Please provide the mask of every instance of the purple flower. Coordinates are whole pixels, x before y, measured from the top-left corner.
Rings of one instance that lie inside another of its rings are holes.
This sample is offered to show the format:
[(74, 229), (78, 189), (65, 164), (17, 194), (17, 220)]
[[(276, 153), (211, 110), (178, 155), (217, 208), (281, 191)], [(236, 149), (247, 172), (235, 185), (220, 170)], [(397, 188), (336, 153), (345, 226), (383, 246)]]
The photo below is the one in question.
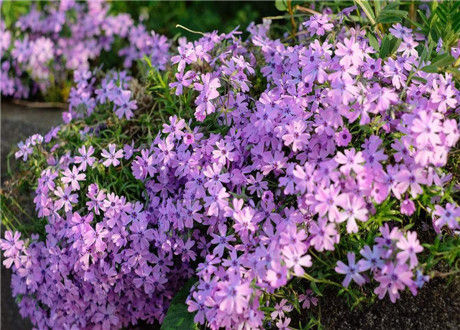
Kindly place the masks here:
[(22, 233), (18, 232), (12, 232), (8, 230), (5, 233), (5, 238), (0, 240), (0, 247), (3, 251), (4, 256), (7, 257), (3, 260), (3, 264), (6, 268), (10, 268), (13, 264), (18, 269), (21, 265), (20, 255), (22, 251), (24, 246), (24, 242), (20, 238)]
[(316, 34), (320, 36), (324, 35), (327, 32), (332, 30), (334, 26), (333, 24), (329, 22), (329, 18), (328, 15), (324, 14), (316, 14), (312, 16), (311, 16), (308, 21), (304, 22), (303, 25), (307, 28), (309, 32), (312, 36)]
[(444, 208), (439, 205), (436, 205), (434, 214), (435, 218), (434, 224), (440, 228), (446, 225), (451, 229), (455, 229), (459, 228), (459, 224), (458, 220), (460, 216), (460, 208), (456, 205), (448, 202)]
[(215, 295), (218, 300), (219, 298), (219, 308), (220, 310), (230, 314), (233, 312), (242, 313), (249, 299), (252, 292), (248, 282), (244, 282), (242, 283), (240, 279), (234, 278), (227, 282), (223, 282), (218, 285), (218, 290)]
[(338, 204), (344, 209), (340, 214), (340, 220), (337, 222), (347, 221), (347, 233), (358, 232), (358, 227), (355, 220), (365, 221), (368, 219), (367, 215), (368, 211), (365, 204), (363, 199), (359, 197), (353, 196), (350, 194), (342, 194), (337, 198)]
[(311, 267), (312, 265), (311, 259), (310, 255), (303, 255), (296, 250), (297, 249), (283, 249), (284, 259), (286, 266), (292, 270), (295, 275), (300, 277), (304, 274), (304, 270), (303, 267)]
[(372, 249), (368, 246), (367, 245), (362, 249), (360, 250), (360, 254), (366, 259), (361, 259), (359, 262), (360, 267), (361, 271), (365, 271), (369, 269), (372, 271), (376, 271), (378, 269), (382, 268), (384, 264), (384, 260), (382, 258), (382, 252), (380, 248), (376, 245), (373, 246)]
[(122, 90), (119, 94), (114, 97), (113, 101), (116, 107), (115, 108), (115, 113), (120, 119), (124, 117), (124, 115), (127, 119), (131, 119), (134, 115), (132, 110), (136, 110), (137, 106), (135, 101), (130, 101), (131, 95), (131, 91), (127, 90)]
[(282, 299), (280, 303), (275, 304), (274, 310), (270, 315), (272, 319), (277, 319), (277, 318), (281, 319), (284, 318), (285, 313), (292, 311), (293, 307), (294, 306), (289, 305), (287, 300), (286, 299)]
[(300, 294), (298, 298), (299, 299), (299, 303), (302, 303), (302, 308), (305, 309), (310, 309), (311, 305), (317, 306), (318, 300), (313, 294), (313, 291), (309, 289), (308, 288), (305, 292), (305, 294)]
[(113, 166), (118, 166), (120, 163), (119, 159), (123, 158), (123, 151), (122, 149), (116, 150), (116, 145), (114, 144), (109, 144), (108, 147), (108, 152), (105, 148), (100, 155), (105, 158), (107, 159), (101, 163), (106, 167)]
[(310, 243), (314, 246), (316, 250), (320, 251), (327, 250), (334, 250), (334, 245), (338, 240), (337, 232), (333, 223), (328, 223), (327, 218), (319, 218), (317, 222), (313, 221), (310, 226), (309, 230), (312, 236)]
[(351, 141), (352, 137), (348, 129), (344, 128), (341, 132), (336, 133), (336, 141), (339, 146), (343, 146), (344, 147), (348, 145)]
[(335, 270), (338, 273), (342, 274), (346, 274), (345, 278), (342, 283), (343, 287), (348, 287), (351, 280), (353, 279), (357, 284), (361, 286), (366, 282), (365, 278), (361, 275), (359, 273), (363, 271), (360, 263), (355, 264), (355, 254), (351, 252), (347, 253), (348, 265), (345, 265), (342, 261), (338, 261)]
[(195, 112), (195, 116), (199, 121), (203, 121), (205, 117), (215, 111), (215, 105), (211, 101), (218, 97), (220, 93), (216, 90), (221, 86), (218, 78), (212, 77), (210, 73), (206, 73), (201, 76), (201, 83), (195, 83), (194, 86), (195, 89), (200, 92), (199, 96), (196, 100), (197, 107)]
[(72, 210), (72, 203), (77, 203), (78, 199), (78, 195), (76, 194), (72, 194), (72, 187), (68, 186), (63, 189), (60, 187), (57, 188), (54, 193), (59, 199), (55, 201), (55, 206), (56, 210), (60, 210), (63, 206), (66, 213)]
[(80, 173), (76, 166), (73, 166), (73, 169), (68, 168), (63, 172), (63, 176), (61, 179), (62, 182), (67, 185), (67, 184), (71, 186), (72, 190), (79, 190), (80, 188), (79, 181), (84, 181), (86, 177), (85, 173)]
[(364, 55), (358, 43), (355, 42), (354, 38), (345, 38), (343, 43), (338, 42), (336, 52), (335, 52), (337, 56), (341, 57), (340, 64), (347, 68), (353, 65), (356, 66), (361, 65), (364, 57)]
[(406, 285), (407, 286), (411, 286), (413, 283), (412, 277), (413, 275), (406, 264), (397, 264), (396, 266), (392, 263), (388, 263), (383, 269), (381, 275), (376, 276), (375, 279), (380, 282), (380, 286), (373, 291), (378, 294), (380, 299), (382, 299), (388, 291), (389, 299), (394, 303), (399, 297), (399, 291), (404, 289)]

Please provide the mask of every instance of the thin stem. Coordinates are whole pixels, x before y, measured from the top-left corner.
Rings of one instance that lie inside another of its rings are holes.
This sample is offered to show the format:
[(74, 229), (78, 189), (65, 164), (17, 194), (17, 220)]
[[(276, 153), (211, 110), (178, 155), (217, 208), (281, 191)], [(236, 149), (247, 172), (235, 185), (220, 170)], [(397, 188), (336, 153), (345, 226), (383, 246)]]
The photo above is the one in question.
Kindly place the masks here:
[(436, 271), (432, 272), (430, 275), (431, 279), (432, 278), (438, 277), (443, 278), (460, 273), (460, 270), (455, 270), (450, 272), (444, 273)]
[(303, 277), (308, 280), (313, 282), (318, 283), (330, 284), (347, 290), (349, 289), (345, 288), (340, 284), (333, 281), (332, 281), (325, 279), (317, 279), (313, 277), (307, 273), (304, 273)]
[(189, 32), (202, 35), (203, 35), (204, 37), (205, 33), (199, 31), (195, 31), (188, 28), (182, 25), (178, 24), (177, 23), (176, 28), (181, 28)]
[(329, 264), (328, 264), (323, 260), (316, 255), (316, 254), (311, 251), (308, 252), (315, 257), (318, 261), (325, 265), (329, 267)]
[(320, 13), (312, 9), (300, 6), (301, 5), (297, 5), (295, 8), (295, 9), (300, 11), (309, 13), (314, 15), (319, 14), (320, 14)]
[(292, 0), (287, 0), (288, 10), (290, 17), (292, 28), (291, 33), (291, 37), (294, 38), (296, 34), (297, 30), (297, 26), (294, 18), (294, 14), (292, 6)]

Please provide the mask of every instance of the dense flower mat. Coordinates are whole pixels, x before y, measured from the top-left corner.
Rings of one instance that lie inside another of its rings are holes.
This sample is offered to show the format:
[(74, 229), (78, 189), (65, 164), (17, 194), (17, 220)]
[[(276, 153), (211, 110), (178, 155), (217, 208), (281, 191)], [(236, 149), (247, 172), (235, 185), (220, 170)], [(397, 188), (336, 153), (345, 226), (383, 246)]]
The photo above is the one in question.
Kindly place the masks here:
[[(64, 124), (51, 130), (46, 136), (35, 135), (20, 144), (15, 157), (24, 160), (28, 181), (33, 181), (35, 207), (43, 228), (29, 238), (8, 230), (1, 244), (7, 267), (13, 268), (12, 287), (23, 316), (30, 318), (37, 328), (118, 328), (143, 321), (163, 323), (169, 308), (186, 311), (171, 301), (188, 280), (186, 305), (195, 323), (213, 328), (303, 327), (309, 322), (307, 309), (317, 305), (325, 288), (334, 288), (353, 305), (375, 296), (395, 302), (406, 288), (414, 294), (430, 279), (427, 273), (439, 257), (456, 262), (460, 209), (456, 201), (458, 181), (448, 165), (449, 155), (459, 139), (458, 120), (459, 95), (451, 74), (419, 70), (434, 63), (425, 50), (428, 39), (397, 23), (384, 38), (369, 36), (370, 31), (349, 19), (356, 7), (334, 14), (314, 14), (301, 25), (295, 42), (272, 38), (270, 21), (248, 27), (250, 37), (243, 40), (237, 30), (228, 34), (206, 33), (195, 43), (180, 39), (176, 50), (168, 50), (168, 42), (160, 37), (152, 39), (147, 52), (136, 53), (132, 58), (147, 56), (141, 69), (141, 83), (127, 72), (76, 71)], [(447, 54), (440, 43), (438, 51), (458, 61), (458, 48)], [(135, 35), (138, 28), (131, 27), (124, 34)], [(427, 223), (429, 233), (419, 237)]]
[[(65, 99), (69, 87), (67, 81), (71, 79), (73, 70), (89, 69), (93, 62), (102, 61), (108, 52), (117, 52), (124, 68), (131, 68), (134, 61), (148, 55), (153, 63), (160, 68), (164, 68), (167, 61), (167, 56), (169, 45), (167, 38), (157, 34), (153, 31), (147, 31), (142, 23), (136, 24), (128, 14), (113, 15), (109, 13), (109, 4), (101, 0), (94, 0), (86, 2), (77, 2), (73, 0), (64, 0), (57, 3), (47, 4), (41, 11), (34, 5), (26, 15), (21, 16), (14, 26), (14, 30), (10, 31), (6, 30), (4, 21), (0, 22), (1, 39), (0, 46), (1, 59), (0, 86), (2, 96), (13, 96), (17, 98), (27, 98), (40, 92), (45, 95), (51, 93), (50, 89), (58, 87), (62, 90), (54, 92), (64, 94), (59, 97)], [(105, 67), (103, 61), (100, 66)]]

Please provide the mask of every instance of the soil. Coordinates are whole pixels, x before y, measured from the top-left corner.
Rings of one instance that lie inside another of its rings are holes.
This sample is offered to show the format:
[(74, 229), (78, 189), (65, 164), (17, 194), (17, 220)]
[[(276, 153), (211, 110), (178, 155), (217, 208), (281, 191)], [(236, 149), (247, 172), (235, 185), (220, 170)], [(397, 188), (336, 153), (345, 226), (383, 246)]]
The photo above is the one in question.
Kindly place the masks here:
[(401, 299), (394, 304), (386, 297), (369, 307), (354, 311), (344, 308), (345, 304), (341, 298), (327, 295), (322, 303), (322, 324), (328, 329), (380, 329), (384, 330), (393, 329), (458, 329), (460, 325), (460, 278), (456, 277), (450, 284), (447, 279), (434, 279), (419, 290), (417, 296), (413, 296), (408, 290), (401, 294)]
[[(449, 282), (445, 279), (435, 279), (426, 284), (415, 297), (409, 292), (404, 292), (400, 300), (394, 304), (390, 302), (388, 298), (377, 302), (372, 306), (350, 311), (340, 297), (333, 295), (327, 295), (320, 299), (321, 313), (321, 323), (328, 329), (450, 329), (460, 329), (460, 278), (458, 277)], [(6, 157), (11, 149), (18, 142), (35, 133), (46, 133), (51, 127), (61, 123), (60, 111), (55, 109), (31, 109), (7, 103), (2, 103), (1, 112), (1, 178), (3, 183), (6, 166)], [(22, 319), (11, 295), (10, 282), (10, 271), (5, 269), (2, 264), (1, 277), (1, 317), (0, 328), (7, 330), (32, 329), (30, 321)]]

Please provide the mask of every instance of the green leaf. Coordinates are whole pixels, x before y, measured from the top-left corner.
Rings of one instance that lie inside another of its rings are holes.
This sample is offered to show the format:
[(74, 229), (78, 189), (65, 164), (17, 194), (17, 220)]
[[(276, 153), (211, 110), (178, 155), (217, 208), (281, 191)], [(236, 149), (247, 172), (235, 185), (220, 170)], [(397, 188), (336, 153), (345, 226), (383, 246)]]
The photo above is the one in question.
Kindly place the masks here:
[(440, 37), (440, 33), (441, 34), (437, 27), (437, 25), (433, 25), (429, 33), (433, 41), (437, 43)]
[(421, 71), (423, 71), (429, 73), (437, 73), (437, 67), (436, 67), (432, 65), (427, 65), (429, 66), (426, 66), (422, 68), (421, 67)]
[(390, 56), (394, 54), (398, 49), (402, 41), (402, 39), (396, 38), (392, 40), (390, 50)]
[(396, 52), (400, 45), (402, 40), (391, 36), (390, 35), (386, 35), (383, 39), (381, 44), (379, 56), (383, 59), (391, 55)]
[(280, 11), (286, 11), (287, 9), (287, 1), (285, 0), (275, 0), (275, 7)]
[(361, 8), (364, 12), (373, 26), (376, 22), (375, 20), (375, 16), (373, 11), (372, 8), (367, 0), (355, 0), (356, 2)]
[(402, 18), (401, 17), (393, 16), (382, 15), (377, 19), (377, 23), (389, 24), (394, 23), (398, 23), (402, 22)]
[(441, 55), (440, 55), (433, 59), (432, 64), (430, 65), (437, 67), (444, 67), (449, 65), (455, 62), (455, 58), (450, 55), (451, 54), (446, 53)]
[(379, 16), (386, 15), (391, 15), (399, 17), (406, 17), (408, 14), (408, 12), (403, 10), (386, 10), (386, 7)]
[(386, 58), (389, 52), (390, 44), (390, 39), (389, 35), (385, 35), (385, 36), (382, 40), (379, 53), (380, 58)]
[(310, 282), (310, 286), (314, 293), (315, 293), (319, 296), (323, 296), (323, 295), (317, 286), (315, 282), (311, 281), (313, 282)]
[(459, 33), (460, 31), (460, 13), (459, 15), (458, 13), (454, 15), (454, 18), (452, 24), (453, 31), (456, 33)]
[(403, 10), (393, 9), (394, 8), (395, 8), (394, 4), (390, 4), (384, 8), (376, 20), (377, 23), (388, 23), (401, 22), (403, 18), (408, 16), (408, 12)]
[(369, 40), (369, 43), (374, 50), (379, 51), (379, 45), (377, 40), (374, 36), (373, 34), (369, 33), (368, 32), (367, 36)]
[(191, 278), (177, 293), (172, 300), (164, 320), (161, 326), (161, 330), (192, 329), (198, 329), (198, 326), (194, 322), (194, 313), (188, 312), (188, 307), (185, 302), (192, 286), (196, 282), (196, 278)]
[(413, 76), (413, 78), (411, 79), (419, 81), (425, 84), (427, 83), (427, 80), (423, 78), (417, 76)]
[(442, 23), (447, 24), (449, 15), (448, 9), (444, 6), (442, 5), (440, 5), (436, 8), (435, 13), (438, 16)]
[(428, 27), (429, 27), (430, 24), (427, 17), (425, 15), (423, 11), (419, 10), (417, 10), (417, 12), (422, 20), (424, 25)]

